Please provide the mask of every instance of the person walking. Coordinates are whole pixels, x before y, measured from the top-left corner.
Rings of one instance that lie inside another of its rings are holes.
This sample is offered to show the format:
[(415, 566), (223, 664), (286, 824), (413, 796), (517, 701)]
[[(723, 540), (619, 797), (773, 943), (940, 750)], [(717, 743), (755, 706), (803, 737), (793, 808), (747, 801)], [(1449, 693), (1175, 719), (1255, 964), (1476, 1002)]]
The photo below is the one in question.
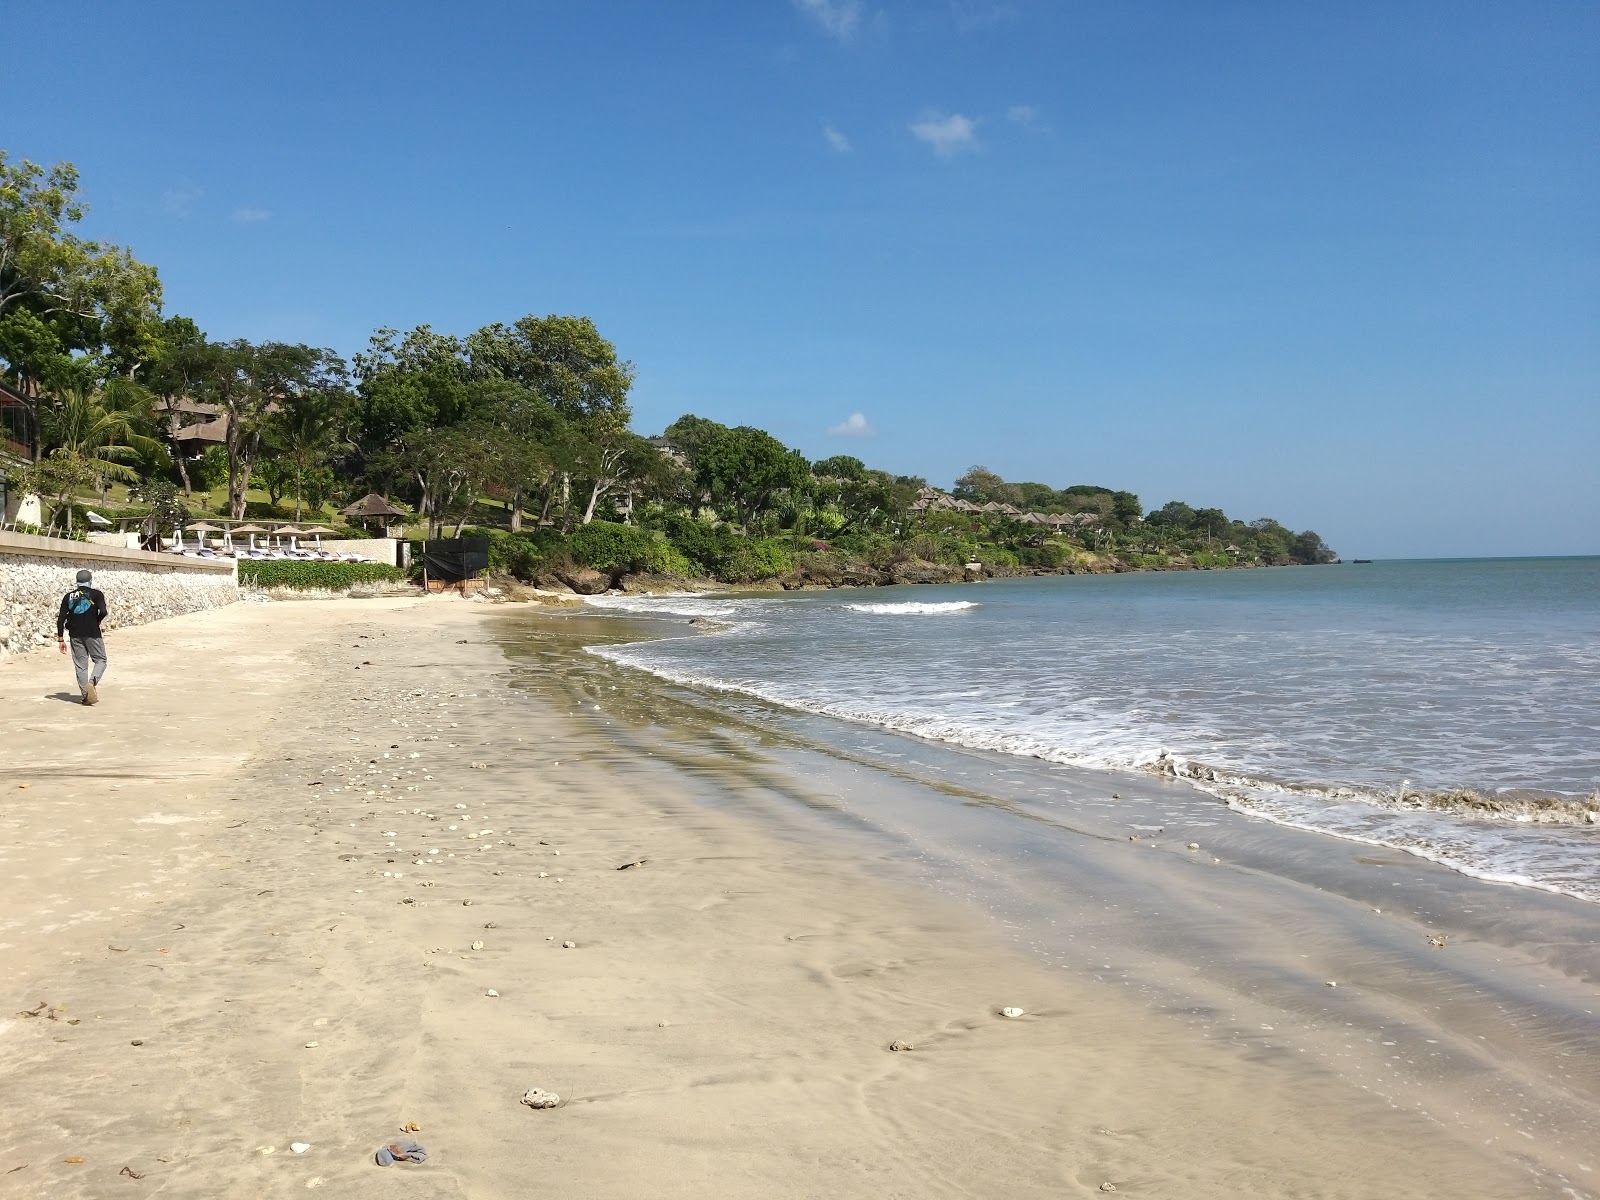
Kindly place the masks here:
[(57, 620), (59, 648), (62, 654), (68, 653), (68, 635), (77, 680), (84, 705), (98, 704), (97, 686), (106, 671), (107, 661), (101, 625), (109, 614), (103, 592), (91, 587), (92, 571), (81, 568), (76, 575), (76, 587), (62, 598)]

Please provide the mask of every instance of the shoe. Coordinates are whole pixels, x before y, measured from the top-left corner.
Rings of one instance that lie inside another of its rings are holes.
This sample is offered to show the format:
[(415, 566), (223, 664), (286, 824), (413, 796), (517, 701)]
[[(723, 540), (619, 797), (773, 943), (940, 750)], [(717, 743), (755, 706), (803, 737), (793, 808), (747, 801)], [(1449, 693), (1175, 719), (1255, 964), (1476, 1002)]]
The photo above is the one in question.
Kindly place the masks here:
[(91, 680), (86, 686), (86, 691), (83, 701), (84, 705), (93, 705), (98, 703), (98, 698), (96, 686)]

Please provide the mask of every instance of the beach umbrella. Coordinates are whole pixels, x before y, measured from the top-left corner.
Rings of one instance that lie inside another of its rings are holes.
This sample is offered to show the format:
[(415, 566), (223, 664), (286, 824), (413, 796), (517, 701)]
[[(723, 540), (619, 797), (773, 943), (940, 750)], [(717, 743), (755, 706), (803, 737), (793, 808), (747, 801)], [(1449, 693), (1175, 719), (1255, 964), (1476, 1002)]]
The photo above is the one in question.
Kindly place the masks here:
[(303, 534), (302, 530), (291, 524), (287, 524), (271, 531), (274, 537), (289, 537), (291, 550), (297, 548), (295, 539)]
[(221, 532), (221, 527), (207, 523), (201, 522), (190, 524), (185, 528), (196, 533), (197, 541), (197, 548), (203, 549), (205, 544), (205, 533)]
[(334, 535), (338, 531), (319, 525), (305, 529), (303, 532), (305, 536), (314, 536), (317, 549), (321, 551), (321, 536), (325, 535)]
[(264, 527), (254, 524), (246, 523), (232, 527), (231, 534), (245, 534), (249, 535), (251, 549), (255, 550), (255, 535), (269, 532)]

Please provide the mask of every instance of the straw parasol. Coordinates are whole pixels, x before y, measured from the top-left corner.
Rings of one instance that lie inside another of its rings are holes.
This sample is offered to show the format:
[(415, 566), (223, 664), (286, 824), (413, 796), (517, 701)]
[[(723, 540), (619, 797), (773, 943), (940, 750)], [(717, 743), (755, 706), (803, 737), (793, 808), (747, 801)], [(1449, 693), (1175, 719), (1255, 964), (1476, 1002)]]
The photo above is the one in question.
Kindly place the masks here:
[(269, 532), (264, 527), (249, 523), (233, 526), (227, 533), (230, 543), (232, 535), (239, 534), (248, 534), (250, 538), (250, 548), (255, 550), (255, 535)]
[(332, 529), (321, 525), (317, 525), (305, 529), (302, 533), (306, 536), (314, 536), (318, 550), (321, 550), (321, 537), (324, 535), (335, 535), (338, 531)]
[(222, 527), (204, 522), (194, 522), (185, 526), (184, 532), (196, 532), (198, 548), (203, 549), (205, 544), (205, 534), (210, 533), (223, 532)]
[(273, 537), (278, 538), (285, 537), (289, 539), (291, 550), (296, 548), (296, 539), (304, 534), (303, 530), (292, 524), (286, 524), (270, 530)]

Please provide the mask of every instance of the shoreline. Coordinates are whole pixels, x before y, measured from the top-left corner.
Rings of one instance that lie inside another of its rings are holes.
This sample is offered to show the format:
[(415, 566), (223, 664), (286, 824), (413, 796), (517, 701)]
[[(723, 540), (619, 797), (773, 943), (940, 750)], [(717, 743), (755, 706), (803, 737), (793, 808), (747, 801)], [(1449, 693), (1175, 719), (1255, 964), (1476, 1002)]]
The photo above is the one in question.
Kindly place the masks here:
[[(1131, 996), (1124, 981), (1092, 978), (1029, 957), (956, 896), (919, 887), (917, 858), (842, 813), (831, 785), (718, 719), (668, 720), (659, 697), (582, 652), (584, 616), (425, 600), (244, 605), (118, 632), (103, 704), (90, 711), (49, 698), (70, 677), (52, 657), (25, 655), (0, 668), (18, 736), (0, 775), (7, 864), (19, 898), (1, 931), (16, 1012), (46, 1001), (48, 1016), (0, 1017), (0, 1061), (8, 1086), (0, 1176), (20, 1196), (98, 1195), (126, 1164), (175, 1194), (222, 1195), (525, 1195), (531, 1170), (554, 1195), (676, 1196), (1092, 1195), (1107, 1181), (1123, 1192), (1181, 1195), (1557, 1194), (1550, 1168), (1483, 1147), (1325, 1069), (1197, 1030)], [(421, 1168), (376, 1168), (369, 1155), (409, 1120), (434, 1157)], [(563, 1095), (561, 1109), (531, 1112), (516, 1100), (535, 1085)], [(540, 653), (505, 658), (508, 639)]]
[[(910, 586), (945, 586), (982, 583), (997, 579), (1045, 578), (1084, 575), (1141, 574), (1257, 570), (1344, 565), (1343, 560), (1318, 564), (1237, 563), (1224, 566), (1175, 562), (1158, 566), (1131, 564), (1111, 554), (1085, 554), (1086, 562), (1065, 564), (1059, 568), (1031, 567), (986, 567), (979, 571), (917, 560), (888, 569), (855, 564), (831, 572), (808, 566), (788, 574), (740, 583), (730, 583), (711, 578), (689, 578), (615, 569), (604, 573), (590, 568), (558, 574), (541, 571), (532, 585), (516, 581), (516, 586), (554, 592), (552, 583), (579, 597), (617, 592), (641, 596), (709, 592), (741, 592), (760, 593)], [(496, 577), (503, 587), (508, 577)]]

